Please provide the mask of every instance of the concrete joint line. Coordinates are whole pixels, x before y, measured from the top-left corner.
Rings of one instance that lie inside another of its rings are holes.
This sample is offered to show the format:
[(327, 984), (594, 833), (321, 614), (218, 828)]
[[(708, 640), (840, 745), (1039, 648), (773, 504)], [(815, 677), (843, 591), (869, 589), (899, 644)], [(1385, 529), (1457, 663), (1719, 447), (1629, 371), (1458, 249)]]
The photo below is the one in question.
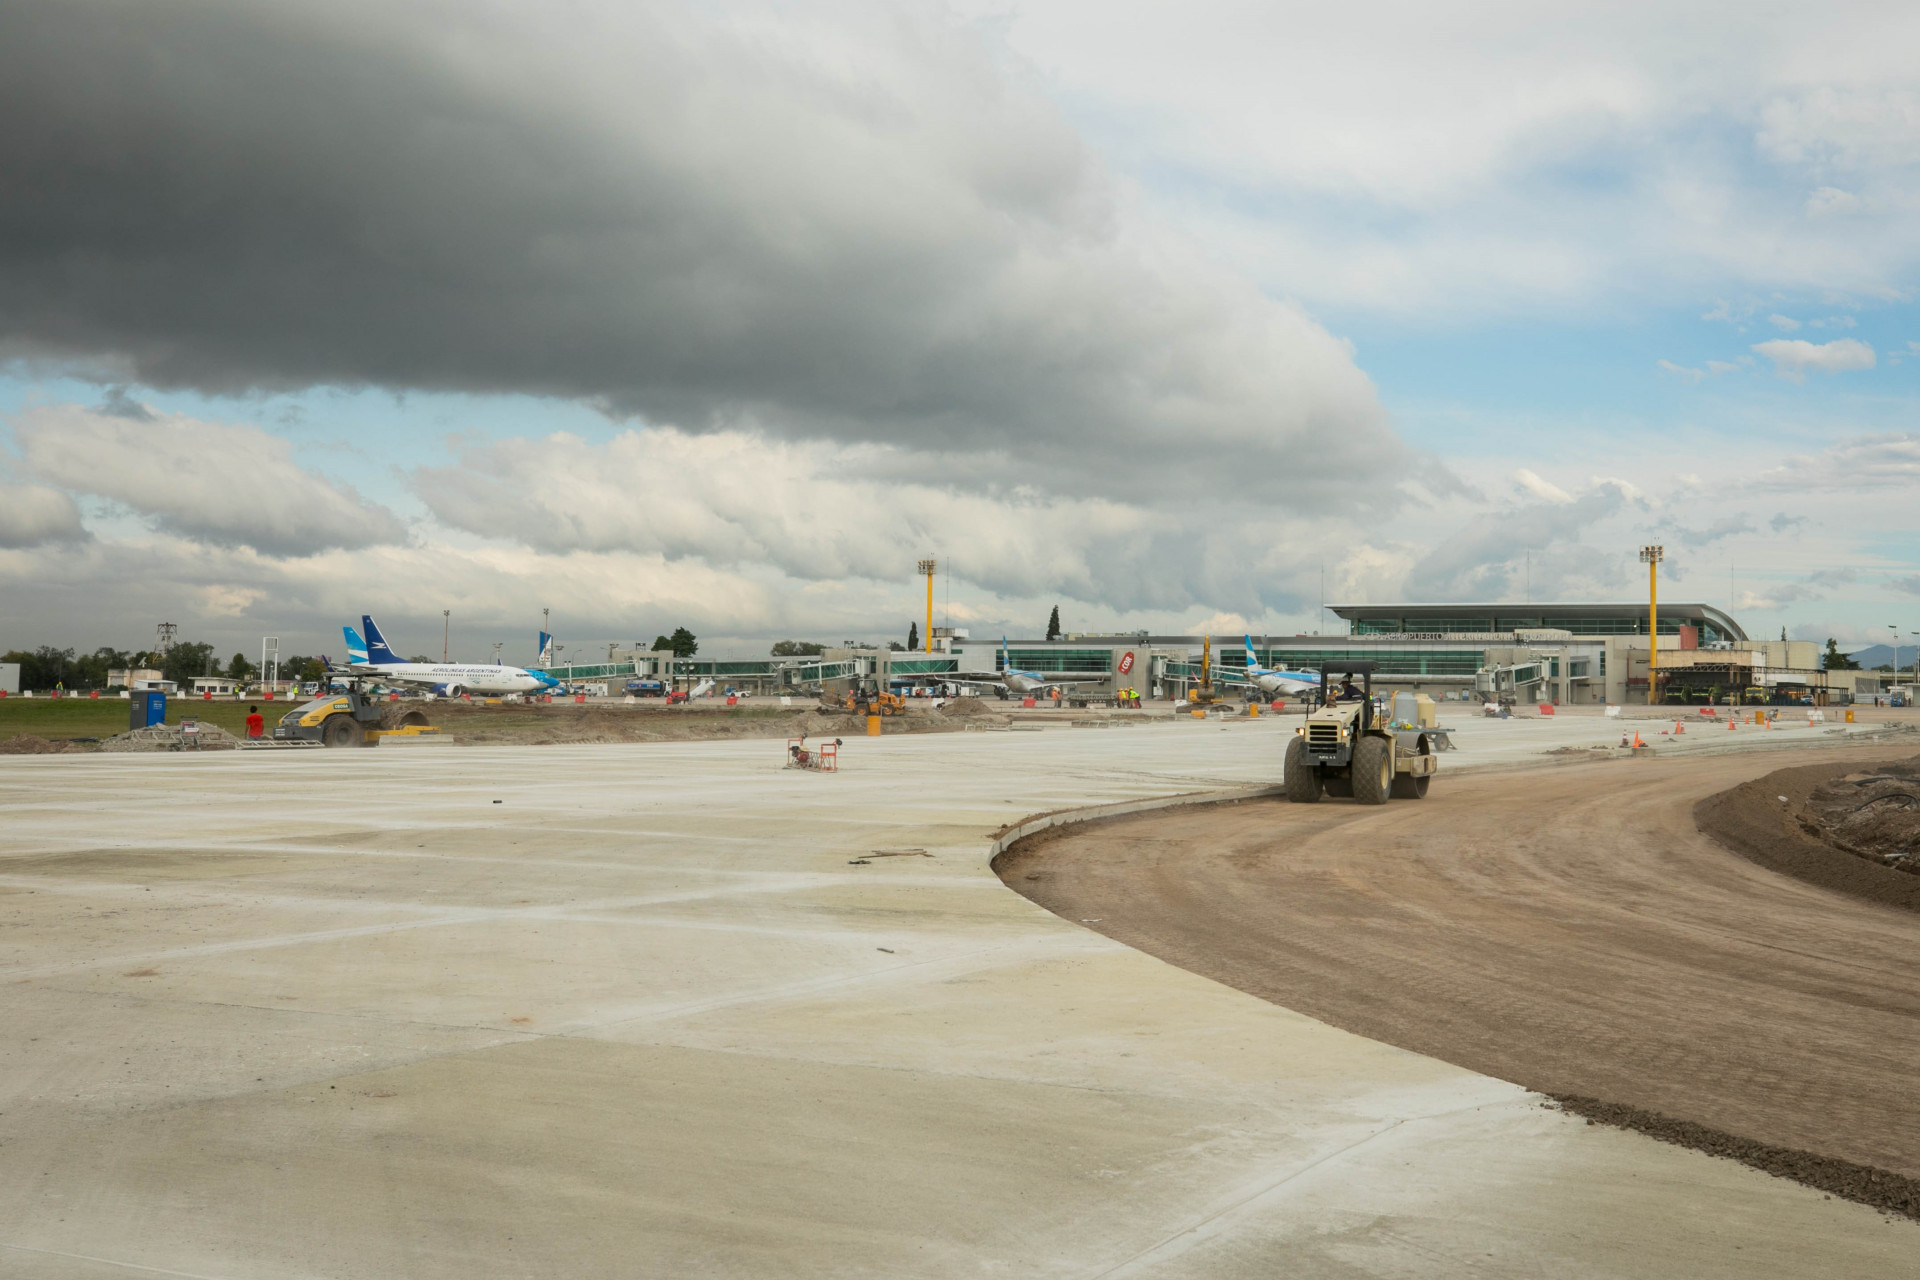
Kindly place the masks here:
[(183, 1278), (187, 1280), (223, 1280), (203, 1273), (188, 1272), (146, 1265), (96, 1256), (34, 1247), (0, 1241), (0, 1248), (43, 1256), (83, 1261), (148, 1274)]
[(1398, 1119), (1349, 1143), (1326, 1152), (1254, 1188), (1123, 1261), (1090, 1274), (1087, 1280), (1102, 1280), (1134, 1274), (1144, 1268), (1177, 1257), (1227, 1229), (1233, 1221), (1260, 1207), (1312, 1172), (1391, 1135), (1408, 1126), (1489, 1109), (1484, 1103), (1448, 1111)]

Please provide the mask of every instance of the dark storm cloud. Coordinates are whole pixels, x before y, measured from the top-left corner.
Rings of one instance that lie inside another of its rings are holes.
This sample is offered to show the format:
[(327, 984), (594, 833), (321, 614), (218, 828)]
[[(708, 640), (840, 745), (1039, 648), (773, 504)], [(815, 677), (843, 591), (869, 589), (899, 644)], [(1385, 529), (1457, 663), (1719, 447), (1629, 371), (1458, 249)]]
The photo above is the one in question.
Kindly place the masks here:
[(126, 367), (137, 381), (215, 391), (335, 383), (555, 394), (702, 430), (727, 426), (1019, 458), (1050, 487), (1141, 496), (1224, 488), (1325, 507), (1351, 502), (1403, 473), (1403, 451), (1346, 348), (1314, 323), (1123, 215), (1098, 166), (1056, 113), (973, 31), (914, 7), (851, 4), (805, 12), (634, 5), (111, 3), (64, 0), (0, 8), (0, 351)]

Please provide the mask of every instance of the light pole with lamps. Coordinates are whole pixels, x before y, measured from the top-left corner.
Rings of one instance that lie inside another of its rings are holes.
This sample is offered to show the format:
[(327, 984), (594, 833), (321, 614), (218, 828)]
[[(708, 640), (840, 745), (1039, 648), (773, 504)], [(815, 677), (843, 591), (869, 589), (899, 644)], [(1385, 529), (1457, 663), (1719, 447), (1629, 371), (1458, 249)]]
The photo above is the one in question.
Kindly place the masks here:
[(449, 662), (450, 644), (450, 609), (443, 609), (443, 663)]
[(934, 650), (932, 633), (933, 601), (933, 580), (937, 565), (935, 557), (918, 560), (917, 572), (926, 577), (927, 596), (926, 611), (926, 628), (923, 638), (924, 652), (931, 654)]
[[(1920, 694), (1920, 644), (1916, 643), (1913, 684), (1909, 686), (1908, 702), (1910, 706), (1914, 703), (1916, 694)], [(1898, 659), (1899, 638), (1900, 630), (1889, 623), (1889, 628), (1894, 634), (1894, 649), (1892, 666), (1897, 680), (1900, 670)], [(1909, 637), (1920, 641), (1920, 631), (1908, 631)]]
[(1640, 560), (1649, 567), (1649, 634), (1650, 644), (1649, 659), (1648, 704), (1653, 706), (1658, 702), (1657, 689), (1658, 648), (1657, 607), (1657, 568), (1664, 558), (1664, 545), (1644, 545), (1640, 553)]

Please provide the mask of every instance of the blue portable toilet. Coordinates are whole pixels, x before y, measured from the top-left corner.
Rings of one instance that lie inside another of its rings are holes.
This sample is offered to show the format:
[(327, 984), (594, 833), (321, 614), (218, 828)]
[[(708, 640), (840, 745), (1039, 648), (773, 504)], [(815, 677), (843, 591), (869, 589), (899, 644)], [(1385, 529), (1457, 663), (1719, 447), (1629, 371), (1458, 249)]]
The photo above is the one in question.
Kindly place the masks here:
[(133, 690), (131, 694), (130, 730), (136, 730), (164, 723), (166, 710), (166, 693), (160, 690)]

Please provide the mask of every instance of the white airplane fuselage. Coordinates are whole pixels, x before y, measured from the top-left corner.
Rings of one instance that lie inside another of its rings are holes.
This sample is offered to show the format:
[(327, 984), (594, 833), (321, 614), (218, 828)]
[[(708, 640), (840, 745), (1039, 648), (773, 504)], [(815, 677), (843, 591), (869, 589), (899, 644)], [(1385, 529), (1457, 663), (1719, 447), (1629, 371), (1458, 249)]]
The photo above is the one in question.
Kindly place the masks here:
[(1318, 679), (1305, 679), (1276, 672), (1264, 671), (1248, 672), (1246, 679), (1263, 693), (1275, 695), (1303, 695), (1319, 689)]
[(450, 696), (466, 693), (506, 694), (539, 692), (557, 689), (560, 682), (549, 676), (513, 666), (479, 664), (383, 663), (355, 663), (347, 668), (345, 674), (383, 684), (443, 690)]

